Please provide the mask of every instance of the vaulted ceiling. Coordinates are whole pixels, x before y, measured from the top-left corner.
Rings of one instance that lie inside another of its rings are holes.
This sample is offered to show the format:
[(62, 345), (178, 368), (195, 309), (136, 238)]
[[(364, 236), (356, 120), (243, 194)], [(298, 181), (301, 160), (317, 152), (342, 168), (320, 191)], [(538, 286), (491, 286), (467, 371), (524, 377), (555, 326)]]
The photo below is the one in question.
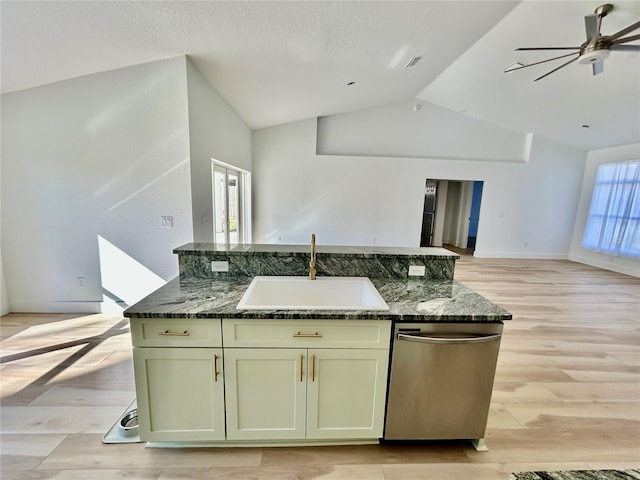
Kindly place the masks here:
[[(5, 93), (108, 70), (187, 54), (204, 76), (254, 130), (306, 118), (357, 110), (415, 98), (516, 131), (536, 133), (586, 150), (640, 142), (640, 52), (613, 52), (604, 64), (604, 73), (593, 77), (590, 66), (574, 63), (539, 81), (533, 79), (561, 64), (562, 59), (505, 74), (504, 69), (516, 60), (527, 65), (559, 54), (540, 52), (514, 52), (517, 46), (579, 46), (585, 39), (584, 16), (593, 12), (600, 2), (586, 1), (272, 1), (164, 1), (160, 2), (116, 1), (54, 1), (34, 2), (1, 1), (1, 87)], [(602, 34), (611, 34), (640, 19), (640, 1), (615, 1), (613, 11), (602, 21)], [(414, 67), (404, 68), (412, 57), (422, 57)]]

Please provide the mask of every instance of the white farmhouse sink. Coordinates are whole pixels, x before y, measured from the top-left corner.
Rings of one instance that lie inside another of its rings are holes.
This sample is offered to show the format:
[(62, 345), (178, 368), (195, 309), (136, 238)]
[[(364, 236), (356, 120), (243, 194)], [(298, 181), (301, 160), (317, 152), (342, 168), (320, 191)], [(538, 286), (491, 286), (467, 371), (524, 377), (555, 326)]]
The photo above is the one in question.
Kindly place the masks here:
[(368, 277), (318, 277), (314, 280), (300, 276), (257, 276), (252, 281), (236, 308), (242, 310), (389, 310), (388, 306)]

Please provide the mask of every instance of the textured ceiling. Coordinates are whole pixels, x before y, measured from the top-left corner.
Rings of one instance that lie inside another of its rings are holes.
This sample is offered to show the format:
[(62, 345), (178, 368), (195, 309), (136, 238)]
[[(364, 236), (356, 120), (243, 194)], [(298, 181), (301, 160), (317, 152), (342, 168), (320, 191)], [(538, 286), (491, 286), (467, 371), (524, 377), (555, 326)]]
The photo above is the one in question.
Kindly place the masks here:
[[(516, 46), (580, 44), (584, 36), (584, 17), (600, 3), (587, 1), (534, 1), (521, 2), (493, 1), (313, 1), (205, 2), (1, 1), (1, 92), (10, 92), (93, 73), (186, 54), (209, 81), (253, 129), (261, 128), (306, 118), (366, 108), (418, 97), (449, 109), (519, 131), (533, 132), (587, 149), (640, 141), (640, 54), (616, 52), (606, 61), (604, 74), (592, 78), (587, 67), (574, 64), (535, 84), (532, 79), (544, 71), (534, 67), (506, 75), (501, 71), (514, 60), (533, 61), (534, 53), (526, 59), (512, 51)], [(620, 1), (602, 24), (606, 34), (640, 19), (639, 1)], [(413, 55), (424, 57), (414, 68), (402, 68)], [(584, 123), (593, 124), (587, 132), (579, 126)]]

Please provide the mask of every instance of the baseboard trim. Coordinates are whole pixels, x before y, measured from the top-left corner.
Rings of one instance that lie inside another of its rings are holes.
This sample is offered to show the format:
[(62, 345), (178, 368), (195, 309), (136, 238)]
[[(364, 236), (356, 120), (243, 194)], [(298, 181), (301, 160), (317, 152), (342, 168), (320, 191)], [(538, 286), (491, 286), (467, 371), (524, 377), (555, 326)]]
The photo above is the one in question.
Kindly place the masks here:
[(569, 260), (597, 268), (599, 268), (635, 277), (640, 278), (640, 264), (632, 265), (625, 265), (613, 262), (609, 260), (609, 257), (602, 258), (602, 260), (598, 259), (589, 258), (577, 255), (570, 255)]
[(569, 259), (567, 254), (557, 254), (541, 252), (512, 252), (490, 251), (480, 251), (476, 249), (473, 256), (480, 258), (496, 258), (519, 259), (542, 259), (565, 260)]
[(101, 313), (101, 302), (67, 301), (53, 301), (15, 300), (11, 299), (11, 313), (92, 313)]

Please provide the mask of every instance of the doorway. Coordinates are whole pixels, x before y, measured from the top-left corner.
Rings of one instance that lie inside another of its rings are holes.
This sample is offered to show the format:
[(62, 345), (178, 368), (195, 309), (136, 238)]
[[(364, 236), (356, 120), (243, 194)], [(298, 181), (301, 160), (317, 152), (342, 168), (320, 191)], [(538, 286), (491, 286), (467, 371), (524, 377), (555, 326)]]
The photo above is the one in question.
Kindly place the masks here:
[(426, 179), (420, 246), (431, 246), (438, 247), (443, 246), (461, 254), (473, 255), (477, 240), (480, 208), (481, 204), (483, 185), (483, 181), (466, 181), (442, 179)]
[(226, 244), (249, 243), (251, 238), (250, 217), (251, 194), (250, 173), (222, 162), (212, 161), (212, 184), (214, 243), (219, 244)]

